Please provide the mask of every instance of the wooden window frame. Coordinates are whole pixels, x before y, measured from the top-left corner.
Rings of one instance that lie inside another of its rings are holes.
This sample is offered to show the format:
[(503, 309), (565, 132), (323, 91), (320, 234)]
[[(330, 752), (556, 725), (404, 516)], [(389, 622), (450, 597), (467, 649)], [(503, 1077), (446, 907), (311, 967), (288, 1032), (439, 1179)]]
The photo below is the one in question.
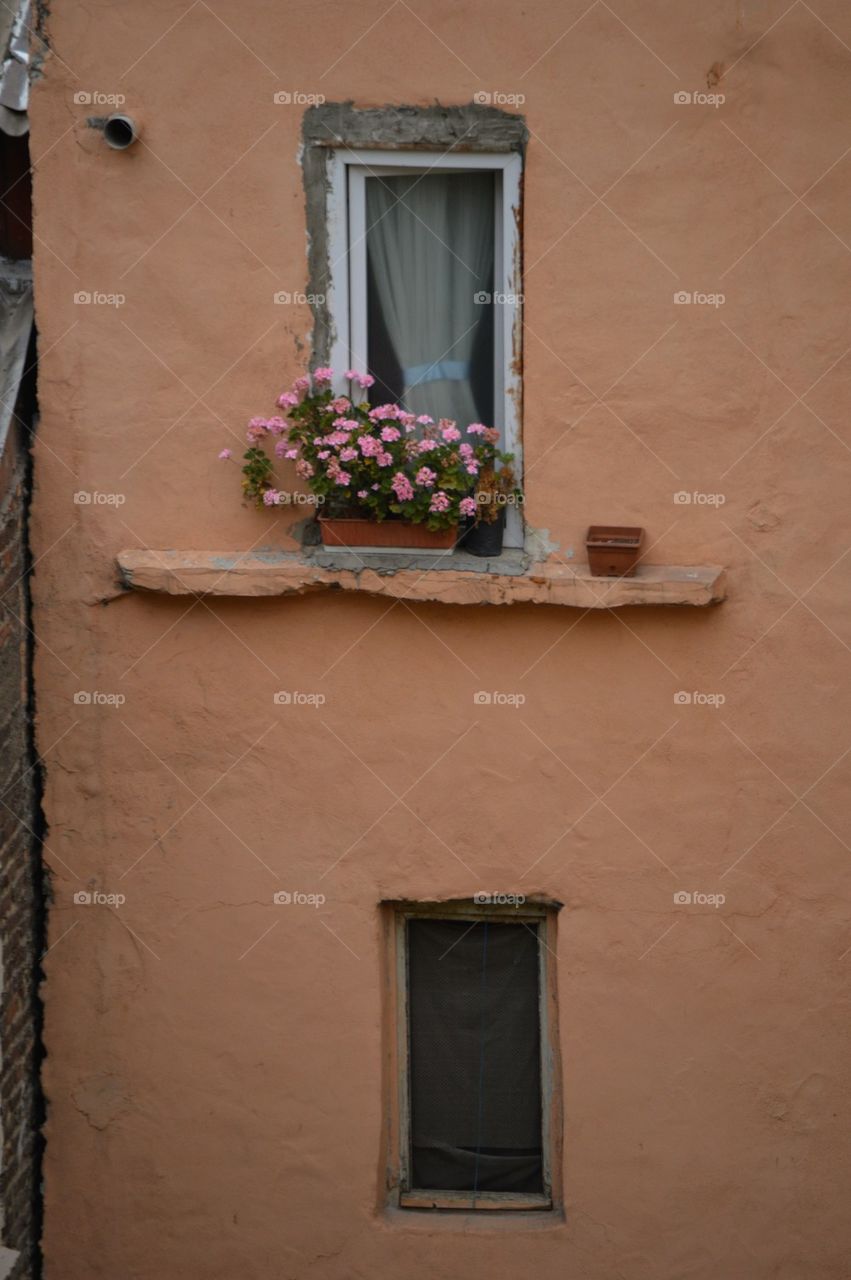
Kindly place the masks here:
[[(387, 976), (386, 991), (387, 1069), (388, 1095), (386, 1111), (387, 1202), (401, 1209), (435, 1211), (553, 1212), (561, 1203), (561, 1145), (562, 1123), (556, 975), (557, 959), (557, 915), (560, 903), (526, 902), (519, 906), (456, 900), (436, 903), (384, 902)], [(407, 921), (420, 918), (524, 923), (538, 936), (538, 970), (541, 1077), (543, 1194), (432, 1190), (411, 1187), (410, 1080)]]

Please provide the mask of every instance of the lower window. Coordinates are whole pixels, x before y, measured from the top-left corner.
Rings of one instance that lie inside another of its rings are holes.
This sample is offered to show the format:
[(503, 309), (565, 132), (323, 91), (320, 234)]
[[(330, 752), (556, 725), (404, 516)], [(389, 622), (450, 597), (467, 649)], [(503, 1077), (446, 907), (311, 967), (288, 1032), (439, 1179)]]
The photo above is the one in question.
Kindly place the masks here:
[(399, 1205), (424, 1209), (551, 1209), (554, 1064), (553, 1013), (554, 909), (541, 905), (494, 907), (473, 902), (394, 906), (397, 1002), (396, 1073), (398, 1115)]

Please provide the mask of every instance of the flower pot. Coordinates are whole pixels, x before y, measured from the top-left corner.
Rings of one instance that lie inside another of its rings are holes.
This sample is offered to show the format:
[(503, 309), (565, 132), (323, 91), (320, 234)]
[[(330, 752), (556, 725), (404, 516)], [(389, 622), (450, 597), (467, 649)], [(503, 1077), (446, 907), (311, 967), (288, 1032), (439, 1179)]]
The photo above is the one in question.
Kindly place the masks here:
[(472, 524), (463, 537), (462, 547), (465, 552), (480, 557), (496, 557), (502, 553), (505, 527), (505, 511), (503, 507), (495, 521), (488, 523), (481, 521)]
[(319, 516), (318, 520), (323, 545), (327, 547), (356, 547), (417, 548), (435, 550), (454, 549), (458, 535), (457, 526), (438, 530), (430, 530), (423, 524), (415, 524), (407, 521), (390, 519), (380, 522), (362, 518), (340, 518)]
[(634, 576), (640, 552), (644, 531), (642, 527), (598, 526), (590, 526), (586, 538), (586, 546), (590, 570), (593, 576), (617, 577)]

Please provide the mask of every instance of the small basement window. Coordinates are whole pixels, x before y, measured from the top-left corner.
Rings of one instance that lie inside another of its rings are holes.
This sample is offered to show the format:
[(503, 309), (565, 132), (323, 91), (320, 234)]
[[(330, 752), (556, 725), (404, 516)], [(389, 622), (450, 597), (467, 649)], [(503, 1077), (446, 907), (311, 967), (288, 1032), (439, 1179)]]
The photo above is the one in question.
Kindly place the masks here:
[(399, 1206), (420, 1209), (551, 1209), (553, 1204), (551, 1154), (553, 1072), (550, 958), (554, 912), (542, 906), (502, 909), (476, 903), (396, 908), (395, 927), (397, 957)]

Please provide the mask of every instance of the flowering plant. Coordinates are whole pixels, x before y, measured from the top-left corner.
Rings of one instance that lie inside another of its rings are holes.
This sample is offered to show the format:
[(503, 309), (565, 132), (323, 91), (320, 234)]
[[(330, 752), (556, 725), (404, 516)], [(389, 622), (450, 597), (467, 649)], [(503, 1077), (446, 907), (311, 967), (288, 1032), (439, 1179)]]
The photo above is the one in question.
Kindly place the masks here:
[[(274, 457), (293, 462), (295, 471), (322, 503), (326, 515), (382, 520), (396, 517), (437, 530), (456, 526), (460, 517), (476, 515), (475, 490), (479, 474), (512, 461), (512, 455), (497, 450), (499, 431), (479, 423), (469, 424), (464, 432), (450, 419), (435, 421), (426, 415), (417, 416), (389, 403), (371, 408), (361, 394), (375, 379), (348, 369), (345, 375), (352, 389), (351, 396), (335, 396), (331, 389), (333, 370), (319, 367), (311, 379), (302, 375), (276, 401), (284, 416), (252, 417), (247, 432), (249, 447), (244, 456), (242, 492), (259, 507), (279, 505), (287, 499), (274, 485), (272, 460), (265, 448), (272, 442)], [(231, 458), (230, 450), (223, 450), (219, 457)]]

